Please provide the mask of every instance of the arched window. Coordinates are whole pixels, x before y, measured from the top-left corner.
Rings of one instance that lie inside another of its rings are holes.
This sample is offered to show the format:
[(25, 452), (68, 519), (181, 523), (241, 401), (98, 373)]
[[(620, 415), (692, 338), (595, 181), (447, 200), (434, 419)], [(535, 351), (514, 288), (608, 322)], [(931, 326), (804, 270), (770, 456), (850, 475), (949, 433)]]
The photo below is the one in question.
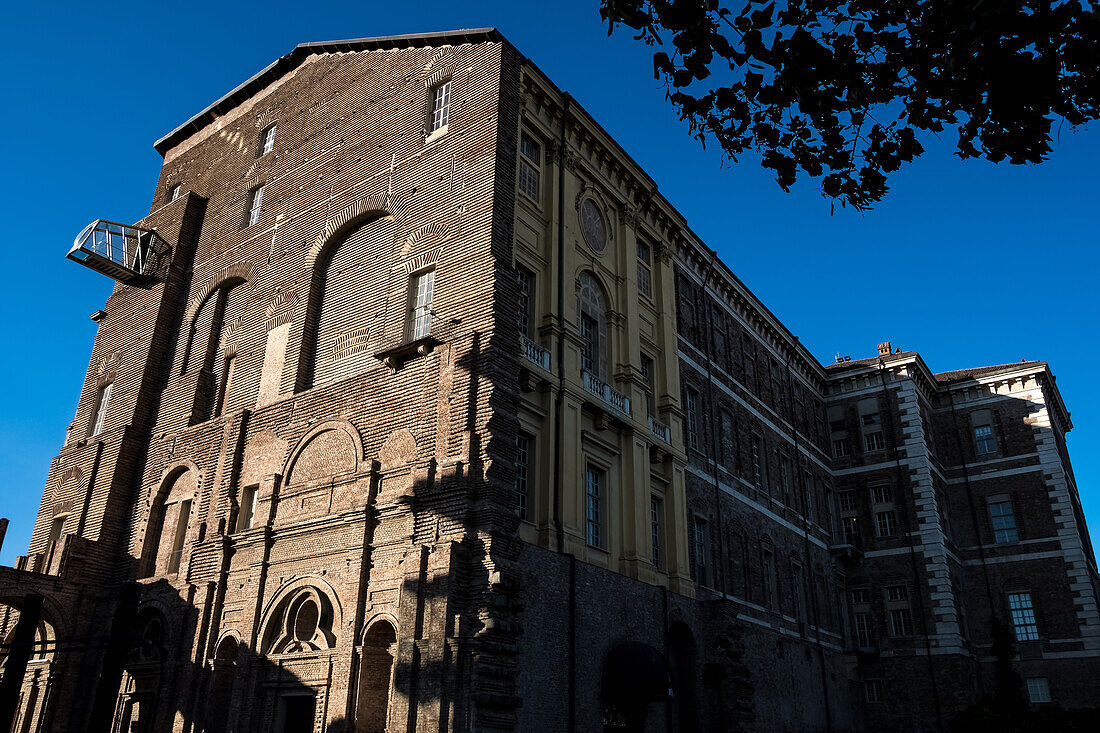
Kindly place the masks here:
[(177, 473), (166, 482), (150, 510), (150, 515), (144, 543), (142, 562), (145, 576), (160, 575), (175, 575), (179, 571), (196, 489), (196, 478), (193, 472), (185, 469)]
[(333, 631), (334, 609), (327, 595), (312, 587), (306, 587), (288, 595), (278, 604), (268, 622), (262, 647), (264, 654), (290, 654), (334, 648), (336, 639)]
[(234, 389), (234, 380), (240, 336), (247, 299), (247, 288), (238, 280), (219, 287), (205, 301), (195, 317), (185, 358), (185, 372), (204, 368), (210, 375), (208, 381), (200, 381), (201, 394), (198, 400), (192, 422), (197, 423), (219, 416), (240, 402), (240, 389)]
[(610, 355), (610, 338), (607, 313), (607, 302), (603, 289), (592, 273), (585, 271), (578, 276), (577, 287), (578, 326), (582, 340), (581, 361), (582, 370), (590, 372), (604, 382), (608, 379)]
[(372, 220), (353, 229), (344, 237), (334, 240), (321, 253), (316, 262), (304, 336), (303, 373), (306, 377), (301, 387), (306, 388), (358, 373), (373, 363), (370, 345), (375, 323), (381, 323), (380, 316), (386, 312), (386, 298), (391, 277), (397, 277), (390, 270), (390, 257), (397, 231), (397, 223), (386, 216)]
[(370, 626), (364, 636), (359, 689), (356, 705), (355, 733), (384, 733), (387, 728), (393, 678), (393, 669), (396, 657), (396, 632), (393, 626), (385, 621), (377, 621)]

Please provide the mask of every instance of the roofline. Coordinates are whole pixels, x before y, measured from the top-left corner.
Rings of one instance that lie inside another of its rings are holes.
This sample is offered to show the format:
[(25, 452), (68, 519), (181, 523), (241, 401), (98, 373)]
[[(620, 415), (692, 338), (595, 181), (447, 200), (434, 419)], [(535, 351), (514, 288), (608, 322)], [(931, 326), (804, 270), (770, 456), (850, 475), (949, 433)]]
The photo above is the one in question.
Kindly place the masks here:
[(373, 50), (402, 47), (419, 47), (443, 44), (486, 42), (506, 42), (503, 36), (495, 27), (395, 35), (331, 41), (299, 43), (288, 53), (280, 57), (182, 124), (156, 141), (153, 146), (162, 157), (172, 148), (213, 121), (218, 116), (237, 106), (264, 87), (297, 68), (309, 56), (322, 53)]

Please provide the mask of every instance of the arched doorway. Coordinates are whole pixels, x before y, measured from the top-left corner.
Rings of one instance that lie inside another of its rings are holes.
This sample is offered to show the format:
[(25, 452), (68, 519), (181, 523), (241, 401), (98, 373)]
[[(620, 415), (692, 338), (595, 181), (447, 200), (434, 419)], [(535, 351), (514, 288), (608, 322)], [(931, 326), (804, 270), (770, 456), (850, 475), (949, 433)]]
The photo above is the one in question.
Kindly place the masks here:
[(359, 688), (356, 708), (355, 733), (384, 733), (387, 727), (396, 654), (396, 631), (388, 621), (377, 621), (368, 628), (363, 639)]
[(210, 733), (223, 733), (227, 730), (237, 668), (237, 660), (239, 652), (239, 644), (234, 637), (228, 636), (219, 643), (212, 662), (212, 671), (210, 679), (209, 712), (208, 716)]
[(672, 692), (668, 667), (663, 656), (651, 646), (640, 642), (630, 641), (618, 644), (609, 651), (602, 668), (601, 694), (603, 705), (603, 715), (602, 728), (605, 733), (645, 733), (647, 720), (663, 719), (665, 713), (651, 710), (651, 703), (667, 702)]
[(669, 642), (670, 656), (673, 668), (675, 717), (678, 723), (679, 733), (696, 733), (699, 729), (699, 701), (697, 691), (698, 670), (696, 660), (697, 649), (694, 635), (685, 623), (679, 621), (672, 624), (669, 631)]

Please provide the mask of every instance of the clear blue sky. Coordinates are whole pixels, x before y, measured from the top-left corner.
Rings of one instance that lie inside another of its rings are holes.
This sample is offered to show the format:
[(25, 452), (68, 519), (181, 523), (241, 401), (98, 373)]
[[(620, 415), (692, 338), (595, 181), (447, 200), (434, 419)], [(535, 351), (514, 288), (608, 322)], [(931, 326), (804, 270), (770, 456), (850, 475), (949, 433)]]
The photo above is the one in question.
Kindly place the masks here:
[(25, 552), (49, 466), (72, 419), (96, 330), (88, 315), (103, 305), (112, 282), (63, 258), (76, 233), (95, 217), (132, 222), (148, 212), (161, 160), (151, 143), (300, 42), (495, 25), (563, 89), (571, 92), (649, 173), (694, 229), (823, 362), (839, 354), (871, 356), (880, 340), (920, 351), (933, 371), (1030, 359), (1049, 360), (1074, 421), (1069, 444), (1089, 523), (1100, 533), (1100, 461), (1092, 447), (1100, 435), (1100, 391), (1088, 386), (1100, 349), (1096, 342), (1100, 128), (1063, 137), (1051, 161), (1029, 168), (956, 161), (936, 139), (924, 141), (930, 153), (895, 178), (887, 201), (866, 215), (830, 210), (811, 183), (785, 195), (753, 161), (722, 167), (718, 152), (692, 141), (653, 81), (650, 52), (623, 30), (608, 40), (595, 0), (548, 3), (261, 2), (257, 3), (15, 3), (6, 12), (0, 121), (0, 200), (9, 244), (0, 277), (7, 309), (0, 331), (9, 377), (0, 409), (0, 513), (12, 522), (0, 559), (6, 565)]

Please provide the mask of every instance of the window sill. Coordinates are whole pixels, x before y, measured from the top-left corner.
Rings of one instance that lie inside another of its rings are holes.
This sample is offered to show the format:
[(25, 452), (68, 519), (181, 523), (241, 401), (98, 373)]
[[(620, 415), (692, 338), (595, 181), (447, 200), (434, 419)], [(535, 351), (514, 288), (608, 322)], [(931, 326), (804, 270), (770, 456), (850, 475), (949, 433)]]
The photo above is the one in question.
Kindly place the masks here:
[(374, 357), (396, 372), (409, 361), (419, 356), (425, 356), (431, 353), (437, 345), (443, 343), (438, 339), (430, 334), (423, 337), (404, 342), (374, 354)]
[(425, 145), (429, 145), (442, 137), (448, 132), (448, 126), (444, 125), (438, 129), (433, 131), (426, 136), (424, 143)]

